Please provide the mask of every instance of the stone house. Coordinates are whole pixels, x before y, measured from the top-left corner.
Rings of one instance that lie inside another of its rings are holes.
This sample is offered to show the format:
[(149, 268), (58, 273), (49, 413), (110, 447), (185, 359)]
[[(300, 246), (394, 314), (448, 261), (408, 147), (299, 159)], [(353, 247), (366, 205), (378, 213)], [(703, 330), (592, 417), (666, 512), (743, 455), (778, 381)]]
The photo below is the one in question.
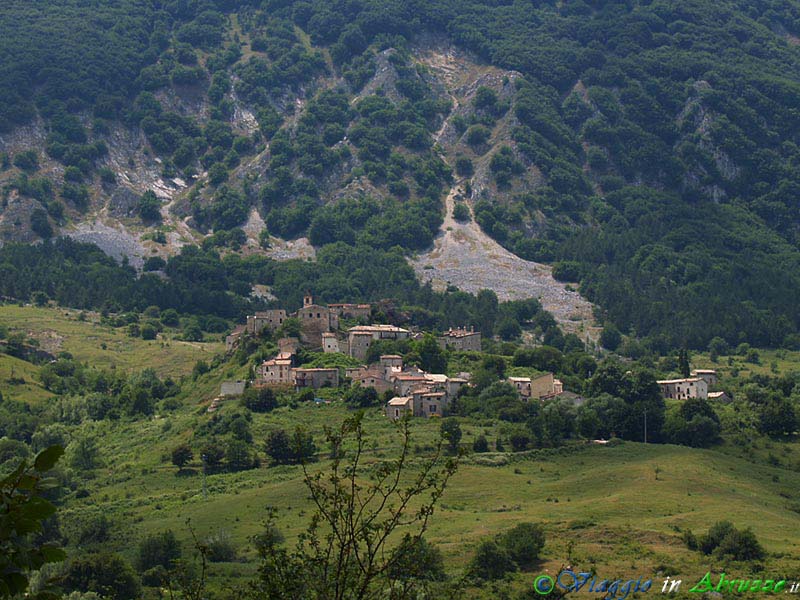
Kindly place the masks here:
[(384, 372), (379, 365), (373, 365), (368, 367), (363, 367), (356, 369), (348, 369), (348, 375), (354, 384), (357, 383), (362, 387), (369, 387), (373, 388), (379, 393), (383, 393), (394, 388), (393, 384), (384, 376)]
[(286, 352), (280, 352), (277, 356), (272, 359), (263, 362), (258, 368), (256, 373), (257, 377), (256, 385), (277, 386), (290, 386), (294, 384), (292, 372), (294, 364), (294, 355)]
[(463, 328), (454, 329), (450, 328), (449, 331), (438, 337), (437, 340), (443, 349), (449, 347), (455, 350), (464, 351), (481, 351), (481, 333), (474, 331), (474, 326), (469, 329)]
[(707, 397), (708, 401), (723, 402), (731, 402), (732, 400), (731, 396), (724, 391), (717, 391), (715, 392), (708, 392)]
[(686, 399), (693, 398), (708, 399), (708, 385), (706, 381), (699, 377), (686, 378), (669, 380), (662, 380), (656, 381), (661, 389), (662, 395), (665, 399)]
[(715, 387), (718, 383), (718, 378), (716, 370), (710, 369), (696, 369), (691, 371), (691, 377), (696, 378), (700, 378), (704, 380), (709, 388)]
[(409, 394), (412, 389), (425, 384), (426, 380), (425, 376), (421, 374), (402, 373), (392, 377), (395, 392), (400, 396), (405, 396)]
[(391, 325), (383, 324), (376, 325), (362, 325), (353, 327), (348, 330), (349, 356), (362, 360), (366, 358), (367, 351), (373, 340), (381, 340), (385, 339), (396, 340), (408, 339), (412, 333), (409, 330)]
[(386, 406), (386, 416), (393, 420), (397, 420), (403, 417), (408, 413), (413, 414), (413, 398), (409, 397), (395, 397), (390, 399)]
[(445, 392), (429, 392), (422, 390), (415, 390), (411, 395), (394, 397), (386, 404), (386, 416), (395, 421), (408, 413), (415, 417), (442, 417), (446, 403)]
[(269, 331), (273, 331), (280, 327), (288, 317), (287, 312), (283, 309), (272, 309), (258, 312), (253, 315), (246, 316), (246, 332), (252, 335), (256, 335), (264, 329), (268, 329)]
[(561, 381), (555, 378), (552, 373), (547, 373), (536, 378), (532, 379), (528, 377), (507, 377), (508, 383), (515, 387), (520, 396), (524, 399), (528, 399), (533, 398), (538, 399), (556, 396), (563, 393), (563, 385)]
[(337, 303), (335, 304), (329, 304), (328, 306), (331, 311), (336, 313), (339, 318), (356, 319), (370, 319), (372, 308), (370, 304)]
[(326, 332), (322, 334), (322, 349), (324, 353), (337, 353), (341, 352), (340, 344), (336, 334), (332, 332)]
[(231, 352), (239, 345), (241, 338), (244, 333), (246, 329), (246, 325), (239, 325), (232, 330), (232, 332), (225, 338), (226, 348), (226, 352)]
[(380, 355), (379, 363), (384, 373), (383, 378), (388, 381), (389, 381), (393, 375), (400, 374), (403, 370), (403, 358), (399, 355)]
[(315, 304), (311, 294), (305, 294), (303, 301), (303, 307), (293, 314), (300, 321), (301, 329), (301, 341), (313, 347), (322, 347), (323, 343), (322, 334), (328, 332), (338, 329), (338, 315), (326, 306)]
[(292, 370), (295, 388), (299, 390), (307, 388), (318, 389), (324, 387), (338, 387), (339, 383), (339, 368), (297, 368)]

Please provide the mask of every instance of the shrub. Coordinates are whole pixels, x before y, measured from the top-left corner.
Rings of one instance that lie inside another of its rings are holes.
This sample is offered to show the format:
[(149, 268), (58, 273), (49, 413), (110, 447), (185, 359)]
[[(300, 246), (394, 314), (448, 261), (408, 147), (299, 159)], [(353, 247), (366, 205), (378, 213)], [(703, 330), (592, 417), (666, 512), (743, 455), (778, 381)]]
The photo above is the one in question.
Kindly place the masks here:
[(231, 536), (229, 532), (220, 530), (216, 533), (208, 537), (205, 544), (208, 550), (208, 559), (212, 562), (232, 562), (236, 560), (237, 556), (237, 550), (234, 544)]
[(30, 219), (31, 229), (39, 236), (46, 239), (52, 237), (53, 233), (53, 230), (48, 218), (47, 212), (40, 208), (36, 208), (31, 212)]
[(191, 461), (194, 455), (192, 450), (187, 444), (182, 444), (173, 449), (171, 456), (172, 463), (181, 470), (187, 464)]
[(489, 445), (487, 440), (484, 435), (480, 435), (473, 443), (473, 451), (477, 453), (484, 453), (489, 451)]
[(487, 142), (491, 134), (490, 130), (486, 127), (482, 125), (473, 125), (466, 131), (466, 140), (469, 145), (474, 147), (479, 146)]
[(478, 547), (475, 555), (469, 565), (469, 574), (473, 577), (485, 580), (494, 580), (502, 578), (505, 574), (517, 570), (513, 560), (506, 550), (494, 541), (486, 540), (481, 543)]
[(14, 158), (13, 164), (20, 169), (26, 171), (35, 171), (39, 168), (38, 159), (38, 154), (33, 150), (27, 150), (17, 154)]
[(453, 217), (456, 221), (463, 222), (470, 220), (470, 213), (468, 208), (465, 203), (461, 202), (454, 203), (453, 213)]
[(160, 220), (161, 216), (160, 207), (161, 209), (161, 203), (153, 191), (149, 190), (143, 194), (138, 203), (138, 211), (142, 221), (151, 222)]
[(718, 521), (712, 525), (708, 532), (699, 539), (698, 548), (705, 554), (713, 554), (717, 557), (743, 561), (756, 560), (762, 559), (766, 554), (751, 529), (737, 530), (730, 521)]
[(257, 413), (264, 413), (269, 412), (277, 407), (278, 403), (274, 393), (270, 388), (264, 387), (258, 388), (249, 388), (244, 391), (240, 401), (243, 407)]
[(388, 571), (391, 578), (396, 580), (411, 579), (439, 581), (446, 579), (442, 554), (436, 547), (430, 544), (423, 537), (412, 537), (407, 533), (393, 553)]
[(153, 256), (148, 258), (144, 261), (143, 270), (149, 272), (161, 270), (167, 265), (164, 259), (158, 256)]
[(545, 543), (545, 534), (541, 525), (532, 523), (521, 523), (502, 535), (502, 544), (510, 556), (520, 568), (529, 567), (537, 560), (542, 549)]
[(137, 550), (136, 567), (141, 572), (145, 572), (155, 567), (160, 566), (168, 570), (173, 567), (173, 562), (181, 558), (181, 548), (174, 533), (170, 530), (151, 535), (145, 538), (141, 541)]
[(117, 600), (135, 600), (141, 597), (141, 587), (134, 571), (123, 558), (116, 554), (99, 553), (84, 555), (73, 559), (62, 580), (63, 586), (67, 591), (94, 592), (104, 597), (113, 598)]
[(474, 171), (473, 163), (468, 157), (464, 156), (459, 156), (456, 160), (455, 167), (456, 173), (460, 176), (465, 177), (469, 177), (473, 175)]
[(111, 534), (111, 523), (105, 515), (101, 514), (92, 517), (85, 523), (77, 537), (77, 545), (83, 548), (87, 546), (101, 544), (109, 541)]

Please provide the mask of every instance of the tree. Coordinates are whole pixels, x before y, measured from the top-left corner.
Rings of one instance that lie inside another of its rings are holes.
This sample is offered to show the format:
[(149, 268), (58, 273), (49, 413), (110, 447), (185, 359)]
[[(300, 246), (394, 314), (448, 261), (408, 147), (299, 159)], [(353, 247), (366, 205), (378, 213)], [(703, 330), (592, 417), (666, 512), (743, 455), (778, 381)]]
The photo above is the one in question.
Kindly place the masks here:
[(46, 293), (39, 291), (32, 293), (32, 299), (36, 306), (43, 307), (47, 305), (49, 299)]
[(46, 211), (40, 208), (36, 208), (31, 213), (30, 218), (31, 228), (36, 234), (45, 239), (52, 237), (53, 233), (53, 229), (49, 221), (48, 216)]
[(184, 340), (198, 342), (203, 340), (203, 336), (202, 331), (198, 324), (190, 321), (186, 325), (183, 330), (182, 336)]
[(294, 457), (289, 436), (284, 429), (278, 429), (270, 432), (267, 437), (265, 444), (265, 452), (272, 460), (276, 464), (285, 464), (291, 462)]
[(228, 442), (225, 453), (229, 469), (233, 471), (239, 471), (249, 469), (255, 465), (247, 443), (238, 439), (233, 439)]
[[(258, 597), (277, 597), (294, 600), (343, 600), (348, 597), (369, 600), (384, 598), (387, 589), (398, 589), (393, 583), (393, 561), (400, 561), (402, 556), (388, 551), (387, 544), (393, 534), (408, 533), (407, 544), (415, 546), (427, 530), (428, 521), (457, 465), (455, 460), (442, 458), (442, 440), (432, 455), (415, 465), (409, 474), (411, 441), (408, 418), (397, 424), (402, 438), (398, 459), (363, 465), (364, 453), (368, 445), (362, 427), (361, 413), (345, 421), (337, 431), (326, 427), (326, 436), (334, 457), (327, 469), (310, 471), (303, 465), (304, 480), (316, 509), (309, 526), (292, 550), (272, 541), (273, 535), (258, 547), (261, 563), (258, 580), (251, 591)], [(415, 580), (407, 580), (398, 598), (415, 598), (419, 588)], [(274, 514), (269, 514), (267, 528), (274, 527)]]
[(317, 449), (313, 439), (313, 435), (301, 426), (296, 426), (292, 441), (292, 451), (294, 460), (300, 462), (306, 462), (314, 459)]
[(372, 387), (364, 387), (357, 384), (352, 386), (345, 392), (344, 399), (345, 403), (352, 407), (359, 408), (366, 408), (376, 406), (380, 403), (380, 399), (376, 390)]
[[(47, 490), (56, 487), (55, 480), (45, 476), (51, 470), (65, 451), (59, 446), (52, 446), (39, 453), (31, 464), (24, 460), (8, 475), (0, 480), (0, 598), (22, 597), (27, 592), (29, 581), (29, 574), (46, 564), (63, 561), (67, 556), (61, 549), (51, 543), (38, 542), (35, 536), (43, 530), (43, 522), (56, 513), (56, 507), (43, 497)], [(35, 596), (44, 598), (44, 594)]]
[(25, 150), (15, 155), (13, 163), (17, 167), (22, 170), (31, 172), (35, 171), (39, 168), (38, 155), (35, 150)]
[(160, 533), (149, 535), (140, 542), (137, 550), (136, 561), (137, 568), (141, 573), (159, 566), (167, 570), (171, 569), (176, 561), (181, 558), (181, 547), (174, 533), (170, 529)]
[(255, 413), (267, 413), (278, 407), (278, 403), (274, 393), (270, 388), (266, 387), (252, 388), (252, 387), (245, 390), (241, 398), (241, 405)]
[(387, 574), (393, 580), (405, 581), (410, 579), (440, 581), (446, 579), (442, 554), (437, 548), (422, 537), (413, 537), (409, 534), (406, 534), (399, 545), (395, 548), (390, 559)]
[(443, 420), (440, 426), (440, 432), (443, 439), (447, 441), (447, 449), (452, 454), (456, 454), (459, 448), (459, 444), (462, 436), (462, 432), (457, 418), (453, 417), (450, 417)]
[(492, 540), (484, 540), (478, 547), (474, 556), (469, 565), (468, 570), (469, 574), (474, 578), (486, 580), (494, 580), (502, 578), (505, 574), (516, 570), (516, 565), (507, 550)]
[(434, 336), (430, 334), (425, 334), (423, 338), (414, 345), (414, 349), (418, 354), (420, 358), (420, 367), (424, 370), (431, 373), (442, 373), (446, 370), (447, 364), (447, 359), (445, 351), (443, 350)]
[(182, 444), (173, 449), (171, 457), (172, 459), (172, 463), (180, 469), (180, 470), (193, 459), (193, 451), (188, 445)]
[(489, 451), (489, 445), (487, 440), (484, 435), (480, 435), (473, 443), (473, 451), (477, 453), (484, 453)]
[(459, 156), (456, 158), (455, 169), (457, 174), (462, 177), (469, 177), (473, 175), (474, 171), (473, 163), (468, 157), (464, 156)]
[(99, 449), (94, 438), (89, 436), (83, 436), (72, 442), (68, 448), (70, 452), (70, 466), (76, 470), (87, 471), (95, 469), (99, 464)]
[(453, 218), (457, 221), (461, 222), (465, 222), (470, 220), (470, 213), (469, 209), (465, 203), (461, 202), (455, 202), (453, 209)]
[(157, 330), (152, 324), (146, 323), (140, 327), (140, 334), (143, 340), (152, 340), (156, 339), (157, 335)]
[(161, 219), (161, 202), (152, 190), (147, 190), (141, 197), (138, 204), (138, 211), (141, 219), (146, 222), (153, 222)]
[(169, 327), (175, 327), (180, 324), (178, 312), (174, 309), (170, 308), (165, 310), (161, 312), (160, 320), (163, 325)]
[(776, 393), (772, 393), (767, 400), (761, 407), (759, 411), (759, 428), (763, 434), (772, 436), (787, 435), (793, 434), (798, 429), (798, 414), (792, 399), (783, 397)]
[(63, 585), (68, 591), (95, 592), (104, 597), (114, 598), (116, 600), (138, 600), (141, 596), (141, 587), (139, 581), (130, 565), (120, 555), (107, 553), (96, 553), (83, 555), (72, 560), (66, 573), (63, 578)]
[(726, 355), (730, 350), (728, 343), (722, 338), (718, 336), (716, 336), (709, 341), (708, 348), (711, 359), (715, 362), (720, 355)]
[(522, 331), (521, 327), (517, 321), (509, 317), (505, 317), (497, 324), (497, 333), (503, 340), (508, 341), (516, 339), (521, 335)]
[(613, 352), (618, 348), (622, 340), (620, 332), (614, 325), (609, 323), (603, 329), (599, 339), (601, 346)]
[(544, 531), (541, 525), (532, 523), (521, 523), (504, 533), (501, 539), (504, 547), (514, 562), (521, 568), (525, 568), (529, 567), (537, 560), (542, 549), (545, 543), (545, 536)]
[(211, 440), (204, 445), (201, 450), (201, 458), (205, 461), (205, 465), (213, 469), (221, 464), (225, 457), (225, 449), (215, 440)]
[(491, 134), (490, 130), (486, 127), (482, 125), (471, 125), (466, 133), (466, 140), (469, 145), (475, 147), (479, 146), (487, 142)]
[(678, 369), (682, 377), (687, 378), (690, 374), (690, 364), (688, 351), (684, 347), (679, 351), (678, 360)]

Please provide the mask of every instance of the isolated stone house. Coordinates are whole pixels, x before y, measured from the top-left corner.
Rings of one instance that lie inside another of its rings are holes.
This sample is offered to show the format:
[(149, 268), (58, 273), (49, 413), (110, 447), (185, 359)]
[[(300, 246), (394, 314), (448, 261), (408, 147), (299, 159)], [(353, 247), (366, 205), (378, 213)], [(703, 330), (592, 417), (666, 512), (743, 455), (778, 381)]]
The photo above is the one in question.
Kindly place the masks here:
[(718, 383), (718, 378), (716, 370), (710, 369), (695, 369), (690, 372), (691, 377), (698, 377), (704, 380), (709, 388), (715, 387)]
[(688, 378), (667, 380), (659, 380), (657, 382), (661, 390), (662, 396), (666, 399), (686, 399), (693, 398), (708, 399), (708, 385), (706, 381), (699, 377), (692, 377)]

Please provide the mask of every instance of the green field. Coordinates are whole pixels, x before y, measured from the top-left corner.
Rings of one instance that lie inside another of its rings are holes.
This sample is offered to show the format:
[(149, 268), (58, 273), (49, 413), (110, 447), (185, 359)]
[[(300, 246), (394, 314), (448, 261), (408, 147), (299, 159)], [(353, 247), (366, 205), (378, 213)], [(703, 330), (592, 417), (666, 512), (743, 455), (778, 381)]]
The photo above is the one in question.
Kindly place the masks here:
[[(762, 572), (800, 579), (800, 521), (797, 491), (800, 486), (800, 443), (757, 438), (745, 448), (730, 438), (712, 450), (627, 442), (612, 447), (576, 442), (562, 448), (465, 456), (432, 520), (428, 538), (442, 549), (449, 574), (462, 575), (479, 542), (525, 521), (543, 522), (548, 539), (536, 572), (518, 573), (504, 583), (466, 590), (465, 597), (495, 598), (527, 588), (540, 570), (553, 573), (566, 564), (609, 577), (661, 577), (666, 573), (696, 580), (712, 567), (746, 578), (761, 567), (744, 564), (726, 565), (685, 547), (681, 539), (682, 531), (705, 532), (713, 522), (728, 518), (739, 528), (751, 527), (768, 552)], [(139, 420), (86, 421), (69, 429), (70, 440), (89, 435), (99, 442), (101, 466), (88, 476), (74, 473), (59, 516), (71, 552), (79, 549), (74, 541), (90, 519), (104, 514), (113, 524), (112, 540), (105, 546), (133, 560), (139, 539), (171, 528), (190, 549), (190, 527), (202, 538), (221, 531), (230, 535), (238, 549), (238, 562), (212, 564), (210, 585), (217, 590), (243, 584), (256, 573), (257, 562), (249, 538), (261, 530), (269, 506), (277, 509), (278, 523), (290, 543), (304, 529), (313, 511), (299, 466), (268, 467), (262, 444), (270, 430), (302, 424), (314, 434), (321, 460), (310, 469), (325, 469), (328, 464), (323, 428), (336, 425), (353, 413), (336, 399), (336, 390), (325, 390), (332, 404), (281, 407), (267, 414), (253, 414), (251, 432), (262, 466), (248, 471), (210, 473), (206, 478), (206, 497), (198, 457), (180, 474), (170, 461), (171, 450), (182, 442), (197, 448), (194, 432), (212, 416), (205, 409), (223, 380), (245, 377), (247, 366), (227, 362), (194, 380), (186, 377), (176, 409)], [(0, 322), (35, 339), (52, 344), (93, 365), (134, 371), (147, 367), (177, 378), (190, 374), (194, 363), (220, 352), (221, 343), (190, 344), (167, 339), (151, 342), (130, 338), (123, 331), (100, 325), (96, 314), (80, 321), (76, 311), (4, 306), (0, 308)], [(51, 394), (36, 384), (37, 366), (0, 354), (0, 388), (5, 396), (45, 404)], [(397, 430), (378, 409), (369, 409), (365, 416), (369, 462), (394, 457), (398, 448)], [(439, 419), (412, 421), (414, 454), (425, 457), (437, 441)], [(499, 433), (500, 420), (462, 420), (462, 445), (467, 449), (481, 433), (493, 441)], [(799, 353), (784, 353), (780, 369), (793, 370)], [(238, 410), (236, 399), (221, 404), (220, 415)], [(694, 356), (693, 366), (709, 366), (708, 357)], [(730, 408), (718, 407), (724, 423)], [(12, 371), (21, 384), (8, 384)], [(723, 383), (732, 379), (723, 367)]]
[[(552, 570), (565, 563), (620, 577), (664, 572), (701, 576), (709, 567), (720, 567), (716, 560), (685, 549), (679, 533), (688, 528), (700, 533), (717, 520), (730, 519), (739, 527), (751, 527), (770, 554), (764, 566), (771, 572), (800, 573), (800, 559), (796, 552), (800, 531), (795, 495), (800, 483), (800, 472), (746, 460), (721, 451), (628, 442), (616, 447), (583, 444), (558, 450), (533, 451), (519, 455), (492, 454), (464, 459), (432, 522), (429, 538), (442, 548), (450, 572), (462, 573), (478, 541), (526, 521), (544, 522), (548, 537), (540, 568)], [(239, 473), (218, 473), (207, 477), (207, 498), (203, 497), (199, 462), (179, 476), (167, 457), (178, 441), (189, 441), (192, 428), (207, 416), (188, 406), (178, 414), (141, 423), (100, 427), (107, 464), (87, 486), (89, 498), (71, 500), (63, 514), (65, 521), (83, 522), (89, 515), (104, 513), (122, 526), (117, 539), (134, 541), (149, 533), (171, 529), (188, 543), (187, 518), (198, 533), (205, 536), (222, 530), (231, 534), (245, 558), (254, 558), (247, 539), (260, 530), (268, 506), (278, 508), (279, 524), (290, 540), (304, 527), (312, 511), (299, 466), (264, 467)], [(304, 423), (321, 442), (324, 426), (346, 419), (349, 410), (336, 404), (279, 409), (267, 415), (255, 415), (252, 429), (257, 447), (271, 428)], [(372, 459), (392, 456), (394, 429), (376, 408), (366, 415), (366, 428), (372, 439)], [(255, 571), (253, 563), (214, 564), (215, 583), (247, 576)], [(436, 440), (438, 420), (414, 422), (414, 443), (424, 446)], [(494, 424), (465, 425), (463, 443), (469, 444), (480, 433), (494, 434)], [(529, 573), (515, 575), (517, 587), (533, 580)], [(495, 459), (502, 466), (482, 466), (475, 461)], [(737, 571), (743, 575), (751, 566), (739, 566)], [(326, 468), (325, 459), (312, 468)]]
[[(224, 350), (224, 344), (219, 341), (199, 343), (175, 340), (171, 333), (161, 334), (157, 340), (149, 341), (128, 336), (124, 328), (115, 328), (101, 324), (99, 314), (68, 309), (43, 308), (30, 306), (0, 305), (0, 325), (6, 325), (12, 333), (18, 331), (38, 341), (41, 349), (54, 354), (63, 351), (69, 352), (79, 361), (85, 361), (97, 368), (115, 368), (129, 372), (151, 367), (161, 376), (177, 377), (190, 372), (195, 362), (200, 359), (207, 359)], [(82, 313), (86, 321), (79, 320)]]

